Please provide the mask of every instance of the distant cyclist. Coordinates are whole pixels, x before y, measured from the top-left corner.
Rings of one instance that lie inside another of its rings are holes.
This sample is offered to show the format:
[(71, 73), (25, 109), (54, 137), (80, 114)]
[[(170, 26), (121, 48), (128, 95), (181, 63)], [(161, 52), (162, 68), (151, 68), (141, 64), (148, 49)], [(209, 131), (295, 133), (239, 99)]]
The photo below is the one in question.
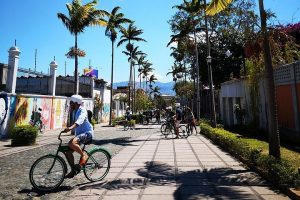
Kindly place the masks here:
[(182, 120), (182, 111), (179, 105), (180, 104), (176, 104), (176, 112), (175, 125), (176, 139), (179, 138), (179, 125)]
[(70, 98), (70, 105), (71, 111), (75, 112), (74, 124), (66, 128), (65, 128), (63, 132), (68, 132), (74, 129), (75, 129), (75, 137), (70, 140), (68, 144), (68, 145), (71, 150), (65, 153), (67, 159), (71, 167), (71, 171), (67, 176), (66, 174), (66, 178), (71, 178), (75, 176), (77, 172), (76, 171), (74, 163), (74, 157), (73, 152), (75, 151), (80, 154), (80, 158), (79, 165), (81, 166), (85, 165), (86, 161), (87, 161), (88, 157), (82, 150), (80, 146), (81, 144), (85, 144), (91, 142), (94, 136), (93, 128), (91, 124), (88, 119), (88, 113), (86, 109), (82, 106), (82, 97), (79, 95), (72, 95)]
[(195, 120), (194, 114), (193, 113), (189, 107), (187, 107), (186, 110), (186, 115), (185, 115), (187, 123), (191, 132), (192, 133), (193, 133), (193, 129), (195, 129), (197, 135), (197, 130)]
[(131, 119), (131, 112), (129, 106), (127, 106), (125, 114), (125, 119), (126, 121), (130, 121)]

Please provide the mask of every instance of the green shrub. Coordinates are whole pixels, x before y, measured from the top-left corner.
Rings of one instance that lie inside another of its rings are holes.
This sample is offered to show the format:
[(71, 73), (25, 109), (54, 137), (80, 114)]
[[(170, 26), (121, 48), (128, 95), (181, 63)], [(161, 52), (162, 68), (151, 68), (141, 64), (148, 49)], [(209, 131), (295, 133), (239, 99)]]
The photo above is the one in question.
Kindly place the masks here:
[(36, 143), (36, 139), (38, 135), (38, 128), (30, 125), (25, 125), (21, 126), (17, 126), (13, 128), (10, 135), (12, 140), (11, 141), (11, 145), (13, 146), (32, 145)]
[(136, 123), (136, 121), (132, 119), (132, 120), (129, 121), (129, 126), (134, 127)]
[(223, 129), (213, 128), (206, 123), (201, 123), (201, 132), (215, 143), (222, 147), (228, 151), (235, 156), (239, 158), (244, 162), (250, 166), (254, 167), (270, 180), (279, 185), (291, 187), (300, 187), (300, 177), (299, 173), (294, 170), (288, 161), (282, 159), (280, 160), (268, 155), (264, 155), (261, 153), (261, 149), (257, 149), (251, 148), (249, 144), (242, 138), (237, 136), (237, 135)]
[(135, 122), (140, 124), (143, 123), (143, 118), (146, 116), (142, 114), (132, 114), (131, 117), (131, 119), (135, 120)]
[(123, 115), (122, 117), (118, 117), (112, 120), (112, 126), (120, 125), (118, 124), (120, 121), (124, 121), (125, 119)]

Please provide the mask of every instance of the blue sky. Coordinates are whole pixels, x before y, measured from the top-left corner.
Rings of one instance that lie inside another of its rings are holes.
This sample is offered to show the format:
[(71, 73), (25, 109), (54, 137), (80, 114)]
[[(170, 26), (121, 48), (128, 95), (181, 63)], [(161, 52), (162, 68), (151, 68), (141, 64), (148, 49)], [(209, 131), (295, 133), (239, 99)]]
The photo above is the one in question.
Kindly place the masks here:
[[(17, 45), (21, 51), (19, 67), (34, 69), (35, 58), (35, 49), (37, 49), (37, 70), (40, 71), (48, 72), (49, 64), (55, 57), (58, 64), (58, 75), (65, 75), (65, 61), (67, 68), (67, 74), (71, 75), (74, 69), (74, 60), (66, 58), (65, 54), (74, 44), (74, 38), (63, 25), (61, 21), (57, 18), (57, 13), (61, 12), (67, 14), (66, 3), (71, 2), (71, 0), (7, 0), (1, 0), (0, 39), (0, 63), (7, 63), (8, 59), (8, 49), (14, 45), (14, 40), (17, 39)], [(166, 77), (166, 74), (172, 66), (173, 60), (170, 56), (170, 50), (165, 46), (169, 41), (171, 33), (167, 22), (175, 12), (172, 6), (180, 4), (183, 0), (157, 0), (153, 1), (145, 0), (100, 0), (97, 8), (106, 10), (110, 12), (115, 6), (120, 6), (122, 11), (128, 19), (134, 20), (137, 28), (143, 29), (144, 33), (141, 37), (147, 40), (147, 43), (142, 42), (136, 43), (142, 51), (148, 54), (147, 59), (152, 62), (155, 69), (155, 74), (160, 82), (167, 82), (172, 80), (171, 76)], [(104, 35), (105, 27), (89, 27), (79, 36), (78, 40), (79, 48), (83, 49), (86, 53), (86, 57), (79, 59), (79, 71), (83, 74), (83, 68), (88, 67), (90, 60), (92, 66), (98, 69), (100, 78), (110, 82), (111, 56), (111, 44), (109, 38)], [(286, 0), (283, 5), (282, 0), (265, 0), (265, 7), (275, 12), (278, 18), (275, 22), (285, 24), (293, 21), (295, 23), (300, 21), (300, 0)], [(115, 59), (114, 82), (127, 81), (129, 76), (129, 65), (125, 56), (122, 52), (125, 48), (125, 45), (115, 49)], [(83, 4), (89, 1), (83, 0)]]

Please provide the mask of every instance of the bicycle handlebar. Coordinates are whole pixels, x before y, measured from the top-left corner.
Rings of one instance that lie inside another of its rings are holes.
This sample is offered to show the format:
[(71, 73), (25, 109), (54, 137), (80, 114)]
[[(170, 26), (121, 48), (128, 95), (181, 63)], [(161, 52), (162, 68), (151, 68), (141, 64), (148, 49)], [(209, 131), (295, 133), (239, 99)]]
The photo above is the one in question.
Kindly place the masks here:
[(58, 140), (62, 141), (61, 136), (62, 133), (66, 133), (63, 131), (61, 131), (58, 136)]

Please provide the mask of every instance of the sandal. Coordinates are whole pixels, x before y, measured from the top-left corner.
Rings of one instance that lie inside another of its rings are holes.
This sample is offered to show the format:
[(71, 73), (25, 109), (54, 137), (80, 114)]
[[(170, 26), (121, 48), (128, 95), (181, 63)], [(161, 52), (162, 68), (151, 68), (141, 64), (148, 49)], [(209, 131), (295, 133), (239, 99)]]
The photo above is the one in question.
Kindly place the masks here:
[(81, 157), (79, 163), (80, 166), (84, 166), (86, 164), (88, 157), (89, 156), (85, 155)]

